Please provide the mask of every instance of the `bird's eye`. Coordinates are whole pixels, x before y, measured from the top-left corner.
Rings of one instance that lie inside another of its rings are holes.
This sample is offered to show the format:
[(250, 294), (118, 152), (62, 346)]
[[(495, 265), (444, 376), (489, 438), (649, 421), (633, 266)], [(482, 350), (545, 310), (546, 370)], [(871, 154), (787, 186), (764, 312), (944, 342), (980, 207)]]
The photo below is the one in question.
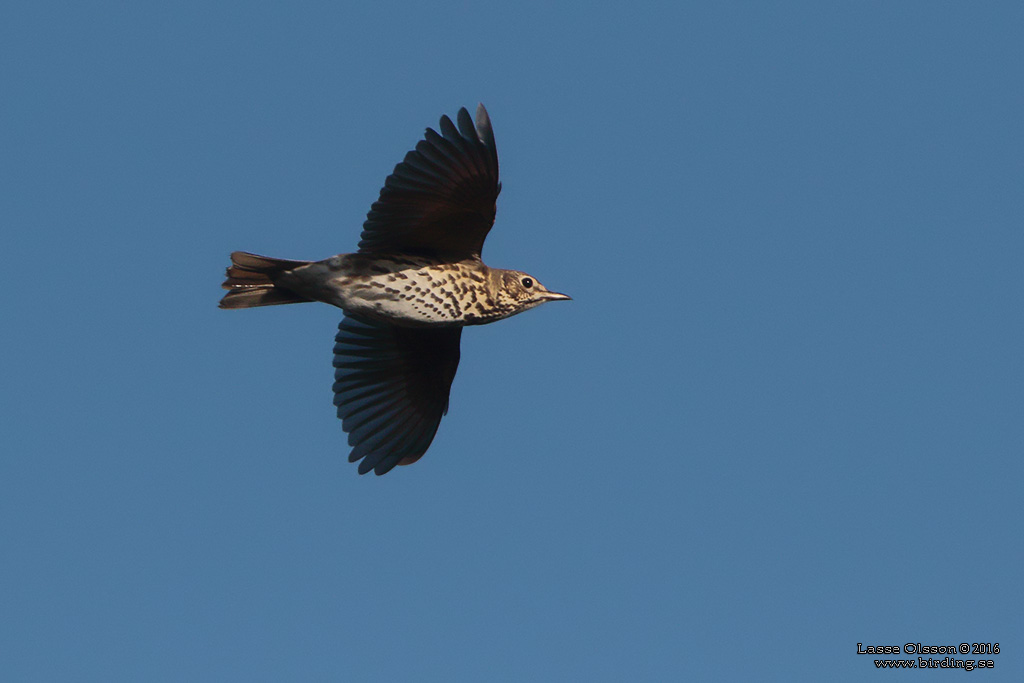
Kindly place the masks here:
[(528, 277), (526, 277), (522, 279), (522, 285), (526, 288), (531, 288), (533, 284), (533, 280)]

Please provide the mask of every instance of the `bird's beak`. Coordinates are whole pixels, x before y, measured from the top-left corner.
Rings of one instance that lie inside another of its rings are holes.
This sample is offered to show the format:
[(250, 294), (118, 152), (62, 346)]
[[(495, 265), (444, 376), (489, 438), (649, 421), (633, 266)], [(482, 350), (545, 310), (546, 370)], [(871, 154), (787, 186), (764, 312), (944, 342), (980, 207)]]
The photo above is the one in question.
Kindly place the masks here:
[(573, 300), (571, 299), (573, 298), (565, 294), (554, 292), (549, 291), (544, 293), (543, 298), (544, 301)]

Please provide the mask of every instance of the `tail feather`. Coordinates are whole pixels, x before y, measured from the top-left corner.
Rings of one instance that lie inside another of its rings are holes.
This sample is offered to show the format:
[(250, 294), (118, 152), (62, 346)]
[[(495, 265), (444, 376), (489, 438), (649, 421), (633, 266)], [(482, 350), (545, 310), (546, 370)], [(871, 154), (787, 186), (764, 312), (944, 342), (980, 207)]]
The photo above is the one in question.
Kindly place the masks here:
[(266, 257), (244, 252), (232, 252), (231, 257), (232, 264), (227, 270), (227, 278), (221, 286), (225, 289), (231, 290), (220, 300), (219, 308), (232, 309), (306, 302), (308, 299), (284, 288), (276, 286), (275, 279), (281, 273), (306, 265), (311, 262)]

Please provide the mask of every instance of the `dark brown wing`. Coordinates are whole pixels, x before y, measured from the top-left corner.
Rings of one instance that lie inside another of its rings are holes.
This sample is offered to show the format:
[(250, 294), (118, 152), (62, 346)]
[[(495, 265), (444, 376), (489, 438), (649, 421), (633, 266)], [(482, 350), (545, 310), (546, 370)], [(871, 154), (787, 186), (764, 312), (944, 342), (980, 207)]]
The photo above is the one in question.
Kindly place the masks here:
[(351, 446), (350, 463), (362, 459), (358, 470), (361, 475), (372, 470), (380, 476), (399, 464), (410, 464), (420, 458), (431, 444), (443, 415), (447, 412), (450, 389), (459, 363), (461, 328), (403, 328), (347, 315), (340, 324), (334, 349), (335, 395), (334, 402)]
[(445, 115), (440, 120), (440, 135), (428, 127), (424, 137), (387, 178), (378, 200), (371, 207), (361, 235), (358, 251), (370, 253), (408, 253), (458, 260), (480, 254), (486, 236), (494, 222), (496, 200), (500, 190), (498, 163), (493, 133), (487, 112), (481, 103), (477, 110), (475, 127), (467, 109), (461, 108), (457, 116), (458, 127)]

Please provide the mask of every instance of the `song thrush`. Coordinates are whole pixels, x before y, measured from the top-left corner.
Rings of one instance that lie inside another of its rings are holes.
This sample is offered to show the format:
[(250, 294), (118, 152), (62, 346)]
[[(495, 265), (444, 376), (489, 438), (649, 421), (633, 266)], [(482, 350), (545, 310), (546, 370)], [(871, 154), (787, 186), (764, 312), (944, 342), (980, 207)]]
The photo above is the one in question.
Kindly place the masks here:
[(566, 295), (549, 291), (532, 276), (518, 271), (488, 268), (480, 258), (483, 242), (493, 223), (500, 189), (497, 155), (490, 119), (483, 105), (478, 106), (475, 125), (465, 107), (457, 113), (457, 126), (445, 115), (440, 120), (440, 133), (428, 128), (424, 137), (387, 178), (365, 221), (357, 254), (341, 254), (316, 262), (275, 259), (242, 252), (232, 252), (220, 308), (244, 308), (319, 300), (340, 307), (346, 313), (336, 334), (334, 400), (351, 448), (350, 462), (361, 461), (358, 472), (384, 474), (397, 465), (412, 464), (426, 452), (448, 407), (450, 388), (459, 362), (461, 328), (506, 318), (549, 301), (571, 299)]

